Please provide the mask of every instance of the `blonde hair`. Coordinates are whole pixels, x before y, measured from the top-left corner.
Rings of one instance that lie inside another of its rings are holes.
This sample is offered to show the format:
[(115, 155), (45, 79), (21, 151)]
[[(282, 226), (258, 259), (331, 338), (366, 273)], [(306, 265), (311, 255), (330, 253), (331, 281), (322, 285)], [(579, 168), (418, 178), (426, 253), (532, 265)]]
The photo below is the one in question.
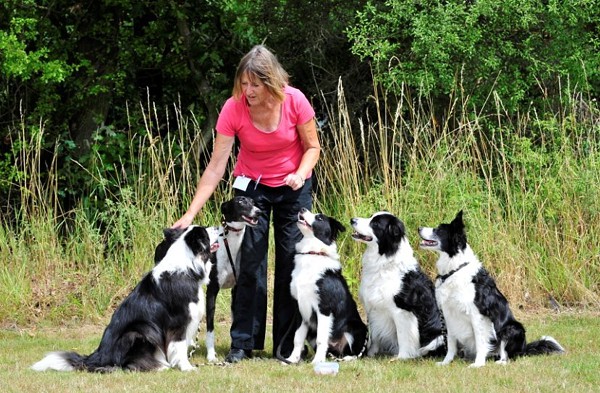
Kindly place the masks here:
[(283, 103), (285, 97), (284, 90), (289, 81), (289, 75), (283, 68), (274, 54), (262, 45), (256, 45), (242, 58), (236, 71), (232, 95), (239, 100), (243, 93), (241, 80), (245, 73), (251, 82), (257, 79), (261, 81), (266, 87), (267, 91), (276, 99)]

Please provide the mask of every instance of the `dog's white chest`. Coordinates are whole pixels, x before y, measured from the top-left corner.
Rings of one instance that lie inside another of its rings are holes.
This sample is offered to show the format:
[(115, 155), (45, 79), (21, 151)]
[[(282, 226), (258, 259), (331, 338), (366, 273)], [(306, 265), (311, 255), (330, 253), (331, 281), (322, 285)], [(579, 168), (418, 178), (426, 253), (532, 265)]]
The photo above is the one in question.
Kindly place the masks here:
[(328, 257), (324, 256), (306, 255), (296, 255), (295, 262), (296, 265), (292, 274), (292, 280), (290, 286), (290, 290), (292, 295), (298, 302), (299, 309), (304, 318), (309, 319), (313, 312), (318, 309), (319, 300), (317, 283), (322, 277), (326, 269)]
[(386, 277), (370, 278), (362, 278), (359, 290), (359, 296), (368, 313), (371, 309), (382, 309), (395, 308), (394, 301), (393, 302), (394, 295), (398, 293), (401, 286), (401, 284), (398, 279), (393, 280)]
[(456, 338), (463, 346), (465, 351), (470, 354), (475, 353), (475, 335), (479, 325), (485, 324), (487, 325), (491, 324), (488, 318), (483, 317), (479, 312), (474, 302), (475, 296), (475, 289), (474, 285), (471, 281), (472, 275), (468, 272), (460, 272), (442, 282), (436, 281), (436, 298), (443, 313), (449, 334)]
[(467, 313), (471, 311), (475, 295), (475, 290), (474, 286), (470, 280), (470, 276), (463, 274), (459, 275), (458, 272), (455, 276), (443, 281), (438, 280), (436, 283), (436, 298), (440, 306), (448, 311), (452, 310), (461, 313)]
[(400, 269), (396, 265), (381, 263), (375, 263), (363, 261), (363, 268), (362, 277), (359, 289), (359, 297), (367, 312), (376, 309), (381, 309), (396, 308), (393, 300), (395, 295), (400, 292), (402, 284)]
[(323, 272), (314, 260), (320, 258), (313, 256), (296, 256), (296, 266), (292, 274), (291, 286), (290, 286), (292, 295), (298, 300), (304, 296), (317, 291), (317, 282), (322, 276)]

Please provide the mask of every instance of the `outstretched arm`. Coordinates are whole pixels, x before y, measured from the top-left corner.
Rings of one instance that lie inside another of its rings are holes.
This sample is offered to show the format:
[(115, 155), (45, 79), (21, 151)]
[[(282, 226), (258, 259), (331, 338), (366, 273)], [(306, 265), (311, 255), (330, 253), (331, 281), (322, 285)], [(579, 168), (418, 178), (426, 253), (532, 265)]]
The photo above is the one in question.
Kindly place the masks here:
[(235, 138), (217, 133), (210, 161), (202, 175), (199, 181), (192, 201), (185, 214), (177, 221), (173, 224), (173, 228), (190, 226), (194, 218), (214, 192), (219, 182), (223, 177), (229, 157), (231, 153)]

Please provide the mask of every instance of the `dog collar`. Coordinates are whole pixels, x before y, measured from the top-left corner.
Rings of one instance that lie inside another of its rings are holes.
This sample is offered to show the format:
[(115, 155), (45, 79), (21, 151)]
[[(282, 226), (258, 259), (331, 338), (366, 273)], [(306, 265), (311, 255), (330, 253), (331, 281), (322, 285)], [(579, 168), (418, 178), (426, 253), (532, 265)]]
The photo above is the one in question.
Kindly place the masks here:
[(457, 268), (453, 270), (446, 274), (442, 275), (437, 275), (436, 280), (438, 279), (442, 280), (441, 281), (440, 285), (442, 283), (455, 273), (464, 267), (468, 265), (468, 262), (466, 262), (462, 264)]
[(305, 255), (313, 255), (328, 256), (328, 254), (322, 251), (321, 252), (313, 251), (307, 251), (309, 252), (304, 252), (298, 253), (296, 254)]
[(223, 228), (225, 233), (230, 232), (239, 232), (243, 229), (241, 228), (234, 228), (229, 226), (225, 223), (223, 223)]

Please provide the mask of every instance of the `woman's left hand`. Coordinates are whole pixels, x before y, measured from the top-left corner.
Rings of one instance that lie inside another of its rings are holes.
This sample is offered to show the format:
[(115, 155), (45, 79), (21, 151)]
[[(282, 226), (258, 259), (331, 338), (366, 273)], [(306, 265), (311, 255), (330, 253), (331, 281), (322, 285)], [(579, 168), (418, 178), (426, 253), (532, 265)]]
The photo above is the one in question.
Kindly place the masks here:
[(285, 184), (290, 187), (294, 190), (298, 190), (299, 189), (304, 185), (305, 181), (305, 179), (300, 175), (296, 173), (291, 173), (286, 176), (285, 180)]

